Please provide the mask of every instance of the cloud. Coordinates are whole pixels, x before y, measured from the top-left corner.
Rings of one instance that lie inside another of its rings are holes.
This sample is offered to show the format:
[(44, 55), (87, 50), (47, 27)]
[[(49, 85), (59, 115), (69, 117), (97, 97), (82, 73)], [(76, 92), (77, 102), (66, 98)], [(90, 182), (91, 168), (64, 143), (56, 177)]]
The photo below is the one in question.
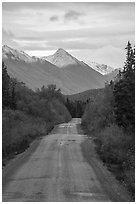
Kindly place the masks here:
[(47, 46), (51, 47), (51, 49), (55, 49), (60, 47), (62, 48), (71, 50), (76, 49), (80, 50), (91, 49), (97, 49), (102, 47), (106, 45), (106, 42), (103, 40), (98, 43), (97, 44), (98, 40), (91, 41), (93, 40), (89, 39), (85, 39), (81, 40), (74, 39), (72, 40), (68, 40), (70, 41), (64, 40), (59, 40), (51, 41), (47, 43)]
[(59, 19), (60, 18), (56, 15), (54, 15), (50, 17), (50, 21), (58, 21)]
[(3, 2), (2, 5), (2, 9), (5, 11), (13, 11), (26, 9), (37, 10), (47, 10), (51, 8), (61, 7), (59, 6), (63, 3), (47, 2)]
[(2, 29), (2, 42), (3, 44), (7, 44), (7, 42), (12, 42), (15, 36), (10, 30), (8, 30)]
[[(67, 50), (76, 50), (76, 49), (80, 50), (81, 56), (87, 57), (87, 49), (93, 51), (92, 55), (97, 50), (102, 50), (96, 54), (96, 58), (101, 59), (102, 55), (105, 60), (108, 58), (112, 59), (112, 56), (109, 55), (109, 50), (107, 54), (107, 45), (111, 45), (110, 49), (111, 49), (116, 57), (119, 53), (119, 58), (121, 58), (121, 53), (129, 39), (134, 45), (135, 27), (135, 3), (131, 2), (127, 2), (122, 3), (118, 2), (110, 2), (102, 3), (84, 2), (86, 3), (78, 2), (16, 2), (2, 2), (2, 22), (4, 30), (3, 31), (3, 43), (17, 49), (28, 50), (40, 50), (44, 52), (46, 50), (57, 49), (58, 47), (62, 47)], [(120, 52), (114, 49), (112, 48), (116, 48), (120, 49)], [(106, 50), (102, 49), (105, 47)], [(90, 52), (90, 56), (92, 56)]]
[(14, 34), (12, 34), (14, 33), (9, 30), (3, 29), (2, 30), (2, 44), (4, 45), (8, 45), (14, 48), (18, 49), (19, 48), (20, 49), (19, 45), (15, 42), (14, 41), (15, 37), (16, 38)]
[(29, 33), (29, 36), (26, 32), (26, 35), (23, 35), (17, 38), (20, 40), (31, 40), (29, 41), (38, 40), (40, 41), (45, 40), (49, 41), (56, 40), (74, 39), (76, 38), (88, 38), (93, 40), (96, 38), (98, 38), (98, 40), (104, 38), (106, 39), (106, 42), (111, 38), (113, 37), (118, 38), (126, 36), (134, 36), (134, 28), (132, 25), (127, 27), (126, 25), (120, 26), (115, 25), (117, 26), (112, 26), (106, 27), (108, 26), (92, 28), (82, 29), (75, 29), (77, 30), (72, 29), (70, 30), (54, 31), (38, 32), (34, 31)]
[(83, 15), (83, 14), (76, 11), (71, 10), (67, 12), (66, 12), (64, 16), (64, 19), (68, 21), (72, 20), (76, 20), (80, 17), (79, 16)]
[(2, 29), (2, 34), (3, 38), (12, 38), (10, 39), (14, 38), (14, 34), (10, 31), (8, 30)]
[(33, 51), (37, 50), (42, 51), (47, 50), (51, 50), (54, 49), (50, 46), (48, 46), (44, 44), (40, 45), (42, 44), (38, 45), (33, 44), (35, 45), (28, 45), (30, 44), (22, 46), (22, 50), (23, 50), (27, 51), (25, 50), (29, 51)]

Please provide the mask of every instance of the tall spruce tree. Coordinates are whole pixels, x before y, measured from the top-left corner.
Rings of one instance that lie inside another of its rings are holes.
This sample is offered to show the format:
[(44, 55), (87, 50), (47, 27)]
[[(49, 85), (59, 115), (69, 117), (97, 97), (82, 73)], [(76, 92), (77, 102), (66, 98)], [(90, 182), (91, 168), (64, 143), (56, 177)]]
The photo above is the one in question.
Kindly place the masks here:
[(5, 108), (5, 107), (9, 107), (10, 103), (9, 101), (9, 97), (10, 93), (9, 95), (10, 82), (10, 78), (7, 72), (7, 68), (5, 64), (4, 63), (3, 61), (2, 64), (2, 107)]
[(126, 60), (123, 72), (121, 72), (121, 76), (119, 81), (115, 83), (114, 89), (115, 107), (115, 113), (116, 121), (118, 124), (118, 125), (122, 126), (127, 129), (129, 129), (133, 131), (135, 126), (135, 48), (133, 49), (130, 42), (128, 42), (127, 46), (125, 49), (127, 50), (126, 59)]

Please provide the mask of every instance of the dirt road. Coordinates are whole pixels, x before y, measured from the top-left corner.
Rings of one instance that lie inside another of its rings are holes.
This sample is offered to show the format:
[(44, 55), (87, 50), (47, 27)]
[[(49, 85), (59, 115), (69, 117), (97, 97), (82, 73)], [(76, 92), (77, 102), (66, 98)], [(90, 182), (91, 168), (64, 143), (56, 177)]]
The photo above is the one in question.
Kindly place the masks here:
[(20, 155), (8, 165), (5, 168), (3, 172), (3, 201), (8, 201), (13, 202), (18, 201), (22, 202), (29, 201), (33, 202), (38, 201), (50, 201), (54, 202), (61, 201), (102, 201), (112, 201), (110, 196), (103, 188), (94, 168), (86, 162), (82, 155), (81, 149), (80, 145), (86, 136), (78, 134), (76, 124), (80, 123), (80, 119), (71, 119), (73, 120), (69, 123), (62, 124), (55, 128), (51, 135), (43, 137), (38, 141), (34, 142), (30, 148), (25, 152), (21, 155)]

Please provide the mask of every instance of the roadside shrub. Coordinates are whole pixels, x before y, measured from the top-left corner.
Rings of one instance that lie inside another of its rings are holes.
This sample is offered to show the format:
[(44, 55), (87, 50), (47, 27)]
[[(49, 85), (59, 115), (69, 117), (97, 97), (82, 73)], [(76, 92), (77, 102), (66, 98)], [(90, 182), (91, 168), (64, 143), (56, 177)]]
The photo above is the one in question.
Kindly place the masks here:
[(113, 101), (113, 89), (112, 85), (106, 85), (105, 90), (104, 88), (104, 93), (99, 95), (92, 101), (87, 105), (84, 113), (82, 117), (82, 126), (86, 129), (87, 129), (89, 133), (97, 133), (95, 132), (100, 131), (104, 128), (110, 124), (114, 122), (114, 118)]
[(135, 156), (133, 140), (131, 136), (131, 135), (126, 134), (123, 129), (114, 124), (113, 124), (108, 127), (107, 127), (99, 133), (98, 133), (95, 141), (96, 143), (96, 149), (99, 154), (101, 158), (107, 165), (111, 171), (114, 171), (116, 178), (120, 180), (129, 190), (132, 194), (133, 195), (134, 195), (135, 169)]
[(130, 136), (126, 135), (125, 134), (123, 130), (116, 125), (114, 124), (113, 124), (108, 127), (107, 127), (99, 133), (98, 134), (98, 141), (99, 139), (102, 145), (98, 150), (100, 153), (102, 158), (108, 163), (121, 163), (125, 161), (126, 161), (127, 157), (127, 151), (130, 147), (130, 145), (129, 145), (131, 140)]
[(50, 102), (50, 107), (53, 114), (54, 114), (53, 119), (55, 123), (60, 123), (67, 122), (71, 120), (71, 116), (64, 104), (61, 104), (59, 100), (57, 99), (52, 99), (51, 104)]

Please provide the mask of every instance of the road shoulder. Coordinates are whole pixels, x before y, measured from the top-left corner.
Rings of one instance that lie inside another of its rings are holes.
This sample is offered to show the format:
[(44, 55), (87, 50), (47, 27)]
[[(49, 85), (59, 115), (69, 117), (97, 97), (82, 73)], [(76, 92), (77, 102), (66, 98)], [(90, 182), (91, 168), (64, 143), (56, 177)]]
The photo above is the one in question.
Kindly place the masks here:
[(2, 173), (2, 182), (4, 186), (4, 182), (5, 184), (7, 179), (8, 181), (9, 176), (13, 174), (13, 172), (19, 168), (28, 160), (30, 155), (35, 151), (38, 146), (40, 142), (40, 137), (39, 139), (35, 139), (30, 145), (30, 147), (23, 152), (17, 155), (12, 159), (9, 161), (7, 165), (3, 168)]

